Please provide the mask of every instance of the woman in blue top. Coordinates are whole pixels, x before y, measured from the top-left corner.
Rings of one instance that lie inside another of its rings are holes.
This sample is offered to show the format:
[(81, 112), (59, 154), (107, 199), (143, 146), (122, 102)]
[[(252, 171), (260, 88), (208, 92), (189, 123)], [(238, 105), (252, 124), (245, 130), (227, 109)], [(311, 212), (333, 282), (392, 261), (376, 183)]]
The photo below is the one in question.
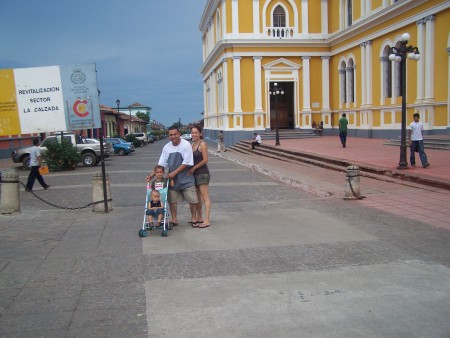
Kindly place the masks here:
[[(208, 159), (208, 150), (207, 145), (203, 140), (201, 127), (195, 124), (191, 129), (192, 145), (194, 162), (194, 166), (188, 170), (188, 174), (194, 175), (198, 198), (199, 202), (196, 208), (196, 222), (192, 222), (192, 227), (205, 228), (210, 227), (210, 216), (211, 204), (209, 194), (209, 189), (210, 173), (207, 165)], [(205, 205), (205, 217), (202, 222), (202, 200)]]

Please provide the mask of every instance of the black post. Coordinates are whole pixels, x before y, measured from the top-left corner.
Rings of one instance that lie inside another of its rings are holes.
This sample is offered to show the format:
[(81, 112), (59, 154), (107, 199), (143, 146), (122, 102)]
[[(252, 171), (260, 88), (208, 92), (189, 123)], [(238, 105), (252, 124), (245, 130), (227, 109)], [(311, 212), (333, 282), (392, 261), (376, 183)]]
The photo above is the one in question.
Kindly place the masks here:
[(400, 157), (398, 169), (408, 169), (407, 156), (406, 133), (406, 58), (407, 54), (403, 52), (401, 56), (402, 58), (401, 62), (402, 90), (402, 110), (401, 133)]
[(99, 130), (99, 136), (101, 151), (101, 158), (102, 178), (103, 187), (104, 203), (104, 209), (105, 213), (108, 213), (108, 199), (107, 192), (106, 179), (106, 175), (104, 159), (104, 149), (103, 134), (103, 130), (101, 127)]

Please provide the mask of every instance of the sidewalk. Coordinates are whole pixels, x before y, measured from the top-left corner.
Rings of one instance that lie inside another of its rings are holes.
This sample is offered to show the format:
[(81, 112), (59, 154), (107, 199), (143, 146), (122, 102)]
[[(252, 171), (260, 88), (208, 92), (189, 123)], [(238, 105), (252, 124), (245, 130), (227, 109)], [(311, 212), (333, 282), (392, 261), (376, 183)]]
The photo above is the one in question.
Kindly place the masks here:
[[(379, 139), (349, 138), (346, 148), (342, 148), (338, 137), (325, 137), (305, 139), (281, 139), (279, 148), (302, 153), (312, 153), (327, 158), (332, 157), (349, 161), (353, 164), (363, 164), (370, 167), (388, 169), (394, 173), (399, 172), (403, 175), (408, 175), (410, 181), (399, 180), (386, 176), (380, 177), (380, 180), (365, 177), (361, 177), (361, 192), (366, 198), (362, 200), (353, 201), (348, 203), (360, 203), (372, 208), (390, 212), (394, 214), (416, 220), (420, 220), (428, 224), (450, 230), (450, 210), (448, 206), (450, 199), (450, 191), (437, 187), (414, 183), (414, 178), (425, 178), (431, 181), (444, 181), (450, 183), (450, 152), (443, 150), (425, 149), (431, 166), (425, 169), (420, 166), (420, 159), (416, 153), (416, 167), (405, 170), (398, 170), (399, 154), (399, 147), (383, 145), (386, 140)], [(306, 164), (296, 164), (276, 160), (255, 154), (251, 155), (230, 151), (218, 155), (311, 193), (324, 197), (343, 198), (345, 190), (345, 173)], [(216, 144), (210, 141), (210, 151), (215, 154)], [(262, 144), (274, 146), (275, 141), (268, 140)]]

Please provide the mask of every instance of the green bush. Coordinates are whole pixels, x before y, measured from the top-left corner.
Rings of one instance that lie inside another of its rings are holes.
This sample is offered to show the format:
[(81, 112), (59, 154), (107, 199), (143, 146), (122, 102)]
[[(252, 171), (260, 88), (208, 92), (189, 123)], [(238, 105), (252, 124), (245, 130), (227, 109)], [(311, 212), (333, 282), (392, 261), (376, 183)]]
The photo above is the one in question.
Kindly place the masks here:
[(46, 145), (47, 151), (43, 153), (42, 157), (45, 161), (50, 171), (61, 171), (74, 170), (79, 162), (81, 161), (81, 155), (77, 151), (76, 146), (73, 146), (70, 141), (63, 139), (62, 142), (51, 142)]
[(138, 147), (140, 147), (142, 145), (140, 140), (138, 140), (134, 134), (127, 134), (124, 138), (124, 140), (128, 142), (132, 142), (135, 148)]

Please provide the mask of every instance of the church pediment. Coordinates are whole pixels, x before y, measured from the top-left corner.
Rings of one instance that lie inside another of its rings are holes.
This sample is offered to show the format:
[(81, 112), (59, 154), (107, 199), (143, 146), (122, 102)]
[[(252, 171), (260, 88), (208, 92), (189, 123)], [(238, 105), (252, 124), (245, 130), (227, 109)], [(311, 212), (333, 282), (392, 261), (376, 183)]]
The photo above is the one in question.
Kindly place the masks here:
[(264, 65), (263, 64), (263, 68), (266, 70), (287, 70), (300, 69), (301, 65), (283, 58), (280, 58)]

